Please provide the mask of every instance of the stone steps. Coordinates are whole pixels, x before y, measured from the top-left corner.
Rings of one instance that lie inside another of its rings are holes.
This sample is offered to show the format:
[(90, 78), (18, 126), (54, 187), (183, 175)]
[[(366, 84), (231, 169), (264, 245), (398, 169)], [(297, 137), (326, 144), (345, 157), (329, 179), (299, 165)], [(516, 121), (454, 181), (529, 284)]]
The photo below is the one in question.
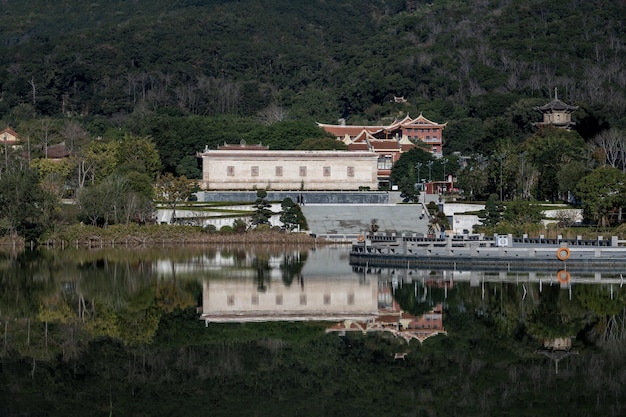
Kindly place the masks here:
[(426, 218), (420, 219), (421, 213), (421, 205), (414, 204), (388, 205), (360, 205), (356, 204), (346, 205), (340, 205), (324, 204), (320, 205), (306, 204), (300, 207), (307, 220), (310, 232), (317, 235), (357, 235), (369, 231), (373, 221), (378, 227), (378, 233), (394, 234), (398, 235), (415, 233), (423, 235), (427, 235), (429, 222)]

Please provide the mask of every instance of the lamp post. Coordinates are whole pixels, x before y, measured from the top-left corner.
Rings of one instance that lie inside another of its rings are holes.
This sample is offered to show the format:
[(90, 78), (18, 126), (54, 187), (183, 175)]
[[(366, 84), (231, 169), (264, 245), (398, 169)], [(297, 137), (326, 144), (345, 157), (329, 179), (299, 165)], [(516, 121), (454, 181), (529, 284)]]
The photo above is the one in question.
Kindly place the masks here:
[(419, 183), (421, 182), (420, 175), (420, 170), (422, 166), (422, 164), (421, 162), (417, 162), (415, 165), (417, 171), (417, 175), (416, 182)]
[(445, 168), (447, 161), (447, 159), (446, 158), (442, 158), (443, 170), (443, 180), (445, 183), (446, 179), (446, 172)]

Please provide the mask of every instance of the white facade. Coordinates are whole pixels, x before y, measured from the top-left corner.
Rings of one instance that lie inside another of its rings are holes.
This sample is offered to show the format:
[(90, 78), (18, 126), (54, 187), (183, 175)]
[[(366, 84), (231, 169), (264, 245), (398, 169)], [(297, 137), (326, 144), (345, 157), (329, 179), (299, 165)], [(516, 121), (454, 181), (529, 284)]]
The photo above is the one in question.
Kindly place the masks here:
[(378, 282), (375, 278), (363, 284), (353, 280), (319, 279), (307, 279), (306, 285), (286, 285), (280, 280), (269, 280), (265, 289), (261, 292), (255, 284), (248, 279), (238, 279), (218, 280), (203, 280), (203, 312), (200, 319), (206, 322), (244, 322), (267, 321), (336, 321), (349, 319), (368, 320), (378, 316)]
[(285, 151), (253, 150), (243, 149), (207, 150), (199, 155), (203, 161), (203, 176), (201, 186), (203, 190), (251, 190), (256, 189), (279, 190), (357, 190), (361, 187), (368, 187), (372, 190), (377, 190), (377, 154), (373, 152), (335, 151)]

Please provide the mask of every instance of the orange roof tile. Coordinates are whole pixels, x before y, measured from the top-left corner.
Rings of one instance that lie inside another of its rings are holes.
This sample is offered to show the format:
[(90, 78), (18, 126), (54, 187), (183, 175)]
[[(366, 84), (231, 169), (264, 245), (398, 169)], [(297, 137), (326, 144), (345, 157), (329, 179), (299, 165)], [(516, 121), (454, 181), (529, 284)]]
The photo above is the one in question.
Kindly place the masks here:
[(370, 144), (371, 147), (376, 150), (395, 150), (399, 151), (401, 149), (398, 143), (398, 142), (389, 140), (391, 141), (371, 141)]
[(359, 142), (361, 143), (353, 143), (348, 145), (348, 150), (353, 151), (358, 151), (356, 150), (365, 151), (370, 150), (370, 148), (368, 144), (364, 142)]

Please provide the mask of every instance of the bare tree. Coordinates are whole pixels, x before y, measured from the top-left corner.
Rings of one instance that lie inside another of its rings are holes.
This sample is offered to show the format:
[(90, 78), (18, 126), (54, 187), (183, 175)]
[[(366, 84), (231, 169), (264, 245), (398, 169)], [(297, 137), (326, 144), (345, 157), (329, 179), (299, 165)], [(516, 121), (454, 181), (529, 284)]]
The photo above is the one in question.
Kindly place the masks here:
[(572, 226), (577, 220), (579, 216), (579, 211), (574, 209), (564, 209), (558, 210), (555, 214), (555, 219), (558, 219), (559, 226), (567, 228)]
[(621, 169), (623, 173), (626, 172), (626, 135), (622, 132), (615, 128), (611, 128), (611, 129), (603, 131), (594, 137), (594, 144), (601, 150), (605, 157), (605, 163), (615, 168)]
[(76, 146), (78, 145), (79, 141), (83, 140), (87, 138), (87, 132), (77, 123), (73, 121), (67, 121), (62, 127), (60, 131), (61, 136), (64, 138), (66, 143), (69, 144), (68, 149), (71, 155), (73, 154)]
[(270, 125), (285, 120), (287, 116), (287, 111), (281, 106), (276, 103), (273, 103), (258, 113), (258, 117), (261, 122), (266, 125)]
[(28, 82), (31, 87), (32, 103), (34, 107), (36, 105), (37, 89), (37, 87), (34, 78), (31, 78)]
[(56, 133), (55, 130), (54, 121), (49, 118), (44, 118), (39, 121), (38, 127), (36, 134), (42, 146), (43, 153), (45, 158), (48, 158), (48, 148), (51, 144), (51, 143), (55, 138)]

